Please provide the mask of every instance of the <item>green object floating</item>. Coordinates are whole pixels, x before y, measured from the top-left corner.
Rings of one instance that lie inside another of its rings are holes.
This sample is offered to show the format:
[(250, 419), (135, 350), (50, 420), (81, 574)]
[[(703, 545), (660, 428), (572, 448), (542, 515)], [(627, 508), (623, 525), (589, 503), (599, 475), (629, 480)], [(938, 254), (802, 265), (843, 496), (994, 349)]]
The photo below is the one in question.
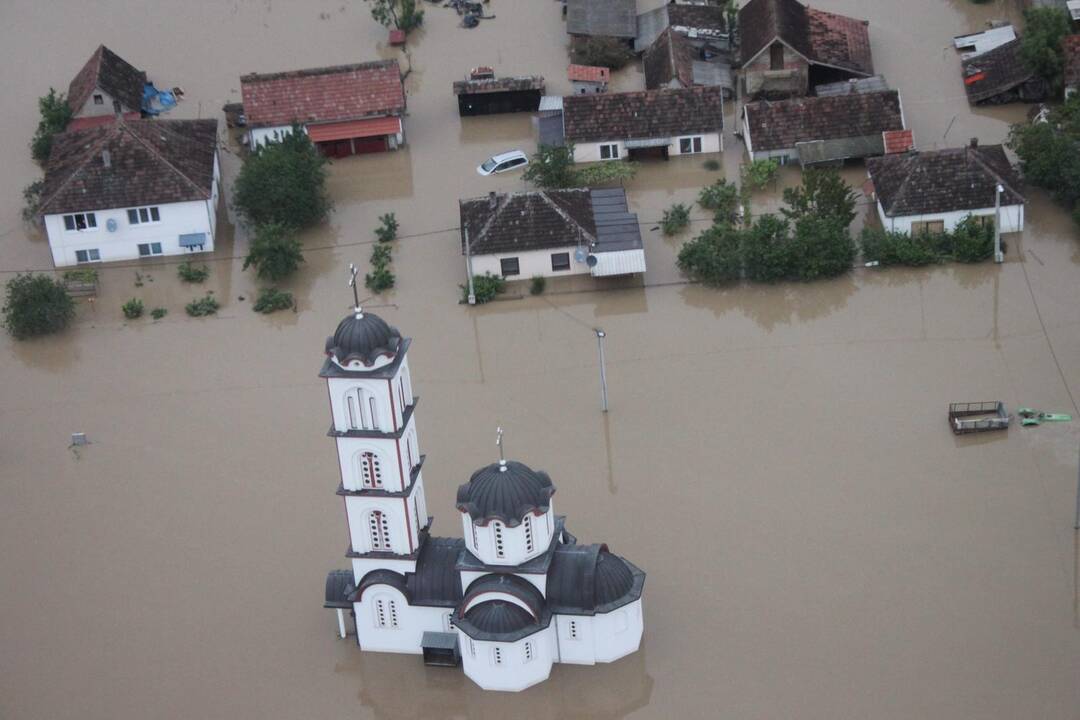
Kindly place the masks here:
[(1036, 426), (1046, 422), (1067, 422), (1073, 419), (1071, 415), (1060, 413), (1050, 413), (1038, 411), (1030, 408), (1022, 407), (1017, 410), (1018, 417), (1020, 417), (1022, 426)]

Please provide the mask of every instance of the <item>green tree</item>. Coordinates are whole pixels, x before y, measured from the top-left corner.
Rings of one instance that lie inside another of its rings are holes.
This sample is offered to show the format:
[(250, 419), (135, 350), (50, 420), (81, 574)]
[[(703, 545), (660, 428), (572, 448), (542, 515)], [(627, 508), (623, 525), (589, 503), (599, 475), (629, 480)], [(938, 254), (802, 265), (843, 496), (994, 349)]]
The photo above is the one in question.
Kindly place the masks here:
[(629, 161), (605, 161), (586, 165), (574, 170), (574, 185), (580, 187), (592, 187), (614, 183), (620, 183), (633, 178), (639, 167), (637, 163)]
[(846, 224), (836, 217), (808, 215), (798, 219), (795, 224), (795, 230), (791, 240), (791, 250), (793, 257), (797, 259), (793, 264), (792, 278), (804, 281), (808, 281), (837, 276), (850, 270), (857, 253), (857, 249)]
[(63, 283), (45, 275), (17, 274), (6, 285), (6, 301), (2, 310), (4, 326), (14, 338), (21, 339), (56, 332), (66, 327), (75, 315), (75, 304)]
[(422, 9), (418, 10), (416, 0), (367, 0), (371, 7), (371, 14), (374, 19), (385, 27), (391, 27), (408, 32), (422, 24), (424, 12)]
[(39, 179), (31, 183), (22, 190), (24, 205), (21, 212), (23, 220), (27, 222), (35, 222), (39, 216), (39, 210), (41, 198), (41, 194), (44, 188), (44, 179)]
[(679, 268), (689, 276), (711, 286), (718, 286), (738, 281), (742, 274), (742, 237), (740, 231), (730, 226), (720, 224), (716, 224), (691, 241), (687, 242), (679, 251), (677, 263)]
[[(477, 304), (484, 304), (494, 299), (496, 295), (505, 291), (506, 283), (504, 278), (486, 272), (484, 275), (473, 275), (473, 286), (475, 298)], [(468, 302), (468, 285), (460, 285), (459, 287), (462, 291), (462, 302)]]
[(279, 223), (271, 222), (258, 226), (248, 254), (243, 265), (244, 271), (250, 266), (255, 266), (257, 277), (273, 282), (281, 280), (296, 271), (300, 263), (304, 261), (300, 242), (295, 236), (293, 228)]
[(299, 125), (293, 124), (292, 131), (283, 137), (260, 146), (243, 164), (234, 185), (234, 206), (246, 221), (255, 226), (270, 223), (289, 225), (301, 229), (314, 225), (325, 219), (332, 206), (325, 186), (327, 173), (325, 160)]
[(63, 93), (58, 93), (51, 87), (48, 94), (39, 98), (38, 102), (41, 117), (30, 145), (33, 159), (41, 164), (47, 161), (51, 151), (54, 135), (64, 131), (72, 118), (73, 112), (67, 102)]
[(606, 67), (612, 69), (618, 69), (623, 67), (633, 60), (635, 56), (626, 43), (617, 38), (604, 36), (593, 36), (591, 37), (575, 39), (572, 43), (571, 50), (572, 61), (577, 64)]
[(762, 282), (776, 282), (792, 276), (798, 259), (794, 256), (789, 236), (790, 227), (787, 221), (771, 214), (766, 214), (757, 219), (753, 226), (743, 234), (743, 259), (746, 275), (751, 280)]
[(783, 190), (783, 199), (788, 207), (781, 209), (781, 213), (790, 220), (797, 220), (808, 215), (825, 216), (836, 219), (846, 228), (855, 218), (856, 194), (844, 181), (835, 169), (817, 169), (811, 168), (804, 171), (802, 185)]
[(1062, 106), (1051, 111), (1047, 122), (1040, 122), (1014, 125), (1011, 130), (1008, 143), (1018, 156), (1025, 180), (1031, 184), (1049, 190), (1056, 200), (1072, 208), (1080, 198), (1080, 95), (1071, 98)]
[(562, 146), (540, 145), (534, 154), (523, 176), (525, 180), (541, 188), (553, 189), (577, 187), (577, 177), (574, 170), (574, 147), (572, 143)]
[(734, 226), (738, 218), (738, 212), (740, 201), (738, 188), (733, 184), (728, 183), (726, 179), (720, 178), (712, 184), (705, 187), (699, 192), (698, 203), (702, 208), (714, 211), (714, 221), (721, 224)]
[(689, 225), (690, 221), (690, 208), (686, 205), (679, 202), (664, 210), (661, 222), (662, 233), (666, 236), (674, 235), (681, 231)]
[(1026, 10), (1024, 14), (1025, 27), (1020, 42), (1020, 57), (1027, 68), (1048, 82), (1053, 89), (1060, 91), (1063, 86), (1064, 56), (1061, 40), (1071, 32), (1071, 22), (1067, 11), (1057, 7), (1037, 7)]

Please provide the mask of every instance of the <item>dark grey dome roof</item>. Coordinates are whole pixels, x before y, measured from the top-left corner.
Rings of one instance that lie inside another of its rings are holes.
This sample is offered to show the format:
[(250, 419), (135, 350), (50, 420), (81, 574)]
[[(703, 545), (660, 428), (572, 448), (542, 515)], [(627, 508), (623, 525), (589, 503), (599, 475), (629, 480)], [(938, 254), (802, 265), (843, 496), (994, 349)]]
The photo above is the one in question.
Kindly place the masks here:
[(327, 339), (325, 348), (326, 354), (332, 356), (340, 365), (347, 365), (354, 361), (359, 361), (368, 366), (372, 365), (379, 356), (395, 356), (401, 341), (400, 333), (376, 315), (357, 311), (344, 318), (339, 324), (333, 336)]
[(468, 512), (474, 522), (485, 524), (496, 519), (512, 527), (519, 525), (525, 513), (537, 510), (546, 511), (550, 508), (550, 498), (556, 491), (547, 473), (533, 470), (520, 462), (508, 461), (504, 465), (496, 463), (477, 470), (470, 479), (469, 483), (459, 486), (457, 494), (457, 509), (462, 512)]
[(493, 600), (477, 604), (466, 613), (465, 618), (479, 630), (484, 632), (496, 634), (512, 633), (523, 629), (535, 623), (534, 619), (526, 610), (511, 602), (503, 600)]
[(547, 582), (547, 602), (555, 612), (562, 610), (592, 612), (600, 608), (623, 600), (635, 590), (634, 570), (621, 558), (609, 552), (605, 545), (559, 545), (555, 551)]

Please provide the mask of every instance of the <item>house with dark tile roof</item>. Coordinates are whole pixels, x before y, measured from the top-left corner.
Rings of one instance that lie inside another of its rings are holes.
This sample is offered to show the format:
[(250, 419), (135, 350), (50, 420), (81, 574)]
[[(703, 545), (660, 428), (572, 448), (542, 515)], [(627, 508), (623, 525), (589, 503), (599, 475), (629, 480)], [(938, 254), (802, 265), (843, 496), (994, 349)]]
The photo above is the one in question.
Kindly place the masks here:
[(612, 37), (622, 39), (631, 45), (637, 34), (636, 0), (566, 0), (565, 6), (566, 26), (567, 33), (576, 37)]
[(1064, 60), (1064, 82), (1066, 99), (1077, 93), (1080, 93), (1080, 35), (1068, 35), (1062, 41)]
[(301, 125), (318, 148), (330, 158), (398, 149), (405, 141), (403, 119), (406, 107), (406, 98), (399, 65), (396, 60), (380, 60), (357, 64), (266, 74), (249, 74), (241, 77), (243, 106), (247, 121), (249, 146), (253, 147), (290, 132), (294, 123)]
[(667, 27), (641, 56), (646, 89), (687, 88), (696, 86), (721, 87), (727, 100), (733, 98), (735, 89), (729, 52), (718, 44), (703, 38), (694, 38), (672, 27)]
[(804, 166), (825, 163), (835, 163), (882, 154), (884, 150), (884, 134), (891, 131), (905, 130), (905, 123), (899, 93), (894, 90), (881, 92), (797, 98), (773, 102), (760, 100), (743, 106), (742, 128), (748, 153), (752, 160), (778, 158), (783, 163), (798, 161)]
[(867, 168), (880, 221), (887, 230), (908, 233), (952, 231), (960, 221), (969, 216), (991, 223), (999, 216), (1001, 233), (1020, 232), (1024, 226), (1024, 198), (1021, 180), (1001, 145), (980, 145), (974, 139), (967, 147), (891, 154), (867, 160)]
[(563, 102), (563, 123), (565, 142), (574, 144), (574, 162), (585, 162), (721, 152), (723, 148), (723, 90), (719, 87), (694, 87), (633, 92), (567, 96)]
[(750, 97), (783, 97), (807, 94), (815, 85), (858, 77), (868, 77), (874, 74), (867, 22), (806, 6), (795, 0), (751, 0), (739, 12), (740, 54), (746, 93)]
[(547, 277), (588, 273), (596, 277), (645, 272), (645, 258), (637, 215), (629, 212), (625, 191), (617, 188), (545, 190), (504, 194), (490, 193), (487, 197), (459, 201), (462, 253), (469, 256), (473, 274), (489, 273), (509, 279), (526, 279), (537, 275)]
[(208, 251), (214, 248), (220, 179), (216, 120), (181, 120), (125, 119), (119, 116), (112, 124), (57, 134), (46, 166), (40, 208), (56, 267), (86, 263)]
[(730, 31), (725, 10), (717, 5), (693, 4), (672, 1), (654, 9), (638, 15), (637, 22), (638, 35), (635, 41), (635, 47), (639, 52), (651, 46), (664, 31), (671, 28), (685, 36), (696, 39), (708, 40), (719, 45), (726, 50), (730, 50)]
[(139, 113), (143, 105), (143, 94), (147, 79), (146, 73), (134, 67), (104, 45), (100, 45), (72, 80), (69, 86), (66, 98), (75, 118), (106, 116), (128, 113)]
[(971, 105), (995, 105), (1019, 101), (1026, 102), (1036, 102), (1046, 99), (1048, 92), (1047, 83), (1028, 68), (1020, 56), (1021, 39), (1016, 39), (962, 61), (962, 74), (965, 91)]

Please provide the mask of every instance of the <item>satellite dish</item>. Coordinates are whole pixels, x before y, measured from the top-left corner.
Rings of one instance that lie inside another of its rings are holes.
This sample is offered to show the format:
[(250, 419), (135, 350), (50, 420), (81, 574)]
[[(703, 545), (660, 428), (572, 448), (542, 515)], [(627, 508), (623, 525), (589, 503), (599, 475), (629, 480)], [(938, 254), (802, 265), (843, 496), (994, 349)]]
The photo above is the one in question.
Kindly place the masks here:
[(106, 227), (107, 231), (111, 232), (115, 232), (118, 226), (117, 221), (113, 218), (109, 218), (106, 223)]
[(594, 255), (588, 255), (586, 262), (587, 266), (591, 268), (596, 266), (598, 263), (598, 258)]
[(576, 248), (575, 255), (574, 255), (576, 262), (583, 263), (581, 262), (586, 262), (586, 251), (582, 248)]

